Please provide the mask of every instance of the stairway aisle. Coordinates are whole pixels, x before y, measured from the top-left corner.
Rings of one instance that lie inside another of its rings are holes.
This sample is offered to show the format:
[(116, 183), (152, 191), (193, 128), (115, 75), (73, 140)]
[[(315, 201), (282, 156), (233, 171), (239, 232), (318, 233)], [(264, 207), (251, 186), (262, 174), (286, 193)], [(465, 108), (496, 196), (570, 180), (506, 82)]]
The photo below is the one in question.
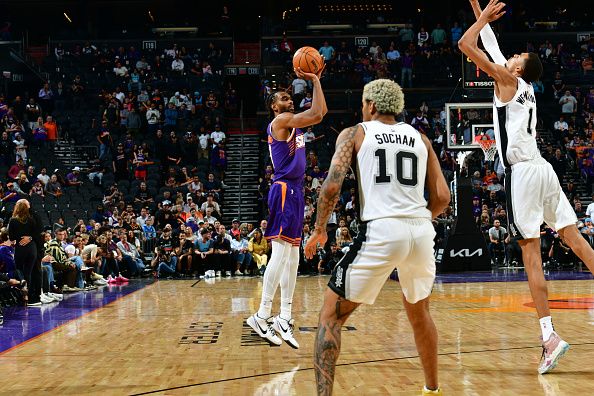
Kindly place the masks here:
[(225, 183), (228, 187), (225, 190), (225, 200), (223, 218), (223, 224), (230, 225), (234, 218), (238, 218), (242, 223), (247, 222), (256, 224), (260, 221), (259, 214), (260, 201), (258, 192), (259, 178), (259, 131), (246, 131), (242, 134), (238, 131), (229, 130), (226, 147), (227, 151), (228, 165), (225, 177)]

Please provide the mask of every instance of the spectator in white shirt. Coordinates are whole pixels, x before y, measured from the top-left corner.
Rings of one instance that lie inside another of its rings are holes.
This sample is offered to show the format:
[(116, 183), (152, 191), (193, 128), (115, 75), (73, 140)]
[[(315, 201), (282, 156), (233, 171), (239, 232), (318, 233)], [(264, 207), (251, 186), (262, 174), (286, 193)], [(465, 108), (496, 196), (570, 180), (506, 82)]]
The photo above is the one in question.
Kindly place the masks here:
[(149, 213), (148, 213), (146, 208), (141, 208), (140, 214), (136, 219), (136, 223), (142, 227), (146, 224), (146, 220), (150, 217)]
[(312, 127), (308, 127), (305, 134), (304, 135), (304, 140), (306, 144), (310, 143), (314, 141), (315, 141), (316, 136), (315, 135)]
[(306, 81), (300, 78), (295, 78), (292, 83), (293, 90), (293, 94), (296, 95), (304, 95), (307, 87), (307, 85)]
[(149, 130), (151, 126), (157, 126), (160, 118), (160, 111), (156, 108), (156, 104), (152, 103), (150, 108), (147, 110), (146, 115), (147, 121), (149, 125)]
[(204, 214), (203, 219), (205, 221), (212, 225), (214, 225), (215, 222), (218, 221), (215, 217), (212, 216), (213, 208), (211, 207), (207, 207)]
[(225, 140), (226, 136), (224, 132), (220, 130), (220, 125), (215, 125), (215, 130), (211, 133), (210, 137), (213, 142), (213, 147), (216, 145), (220, 144), (221, 142)]
[(41, 181), (45, 188), (50, 179), (50, 177), (47, 173), (47, 172), (46, 168), (42, 168), (39, 175), (37, 175), (37, 179)]
[(165, 52), (166, 55), (171, 58), (175, 58), (177, 55), (179, 51), (178, 52), (177, 44), (174, 44), (172, 48), (170, 49), (166, 49)]
[(199, 143), (198, 158), (204, 158), (208, 159), (209, 157), (209, 152), (208, 148), (210, 137), (210, 135), (204, 131), (202, 131), (198, 138)]
[(567, 131), (569, 128), (568, 124), (565, 120), (563, 115), (562, 114), (559, 118), (559, 120), (554, 123), (554, 129), (558, 131)]
[(116, 89), (113, 95), (117, 98), (120, 103), (123, 103), (125, 98), (125, 94), (121, 91), (120, 87), (116, 87)]
[(179, 74), (183, 73), (184, 69), (184, 62), (178, 57), (174, 59), (171, 65), (171, 69), (176, 72), (181, 73)]
[[(220, 205), (215, 201), (214, 200), (214, 195), (212, 194), (208, 194), (207, 196), (207, 200), (201, 205), (200, 210), (204, 213), (206, 213), (209, 206), (211, 206), (214, 208), (213, 212), (216, 212), (218, 215), (220, 212)], [(212, 210), (211, 213), (212, 214)]]
[(570, 115), (576, 112), (577, 110), (577, 101), (575, 97), (573, 96), (569, 90), (565, 90), (565, 95), (560, 98), (559, 103), (561, 106), (561, 112), (564, 114), (570, 114)]
[(116, 62), (116, 64), (114, 68), (113, 69), (114, 74), (119, 77), (124, 77), (128, 76), (128, 69), (123, 65), (119, 62)]

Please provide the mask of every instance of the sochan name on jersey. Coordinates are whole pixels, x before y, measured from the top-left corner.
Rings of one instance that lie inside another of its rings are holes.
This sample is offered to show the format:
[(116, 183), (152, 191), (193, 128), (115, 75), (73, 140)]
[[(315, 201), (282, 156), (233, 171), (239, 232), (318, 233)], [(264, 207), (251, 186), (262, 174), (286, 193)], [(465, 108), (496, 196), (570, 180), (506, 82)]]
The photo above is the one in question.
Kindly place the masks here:
[(381, 134), (376, 134), (375, 137), (379, 145), (380, 144), (388, 143), (406, 145), (410, 147), (414, 147), (415, 143), (415, 138), (404, 135), (394, 134), (383, 133)]

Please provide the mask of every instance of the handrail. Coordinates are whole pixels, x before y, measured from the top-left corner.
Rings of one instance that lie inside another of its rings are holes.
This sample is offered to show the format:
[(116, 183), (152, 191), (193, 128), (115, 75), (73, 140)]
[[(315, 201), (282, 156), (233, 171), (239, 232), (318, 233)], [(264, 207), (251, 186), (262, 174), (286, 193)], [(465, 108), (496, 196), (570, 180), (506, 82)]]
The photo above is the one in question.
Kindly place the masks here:
[(32, 66), (32, 62), (28, 59), (28, 55), (24, 53), (19, 53), (12, 49), (11, 48), (9, 53), (12, 58), (18, 62), (22, 63), (40, 79), (43, 81), (46, 81), (46, 78), (42, 75), (42, 71), (38, 68)]
[(239, 114), (240, 122), (240, 139), (241, 143), (240, 150), (239, 175), (239, 196), (238, 217), (241, 222), (242, 217), (242, 182), (243, 168), (244, 146), (244, 126), (243, 103), (243, 98), (240, 102), (240, 110)]

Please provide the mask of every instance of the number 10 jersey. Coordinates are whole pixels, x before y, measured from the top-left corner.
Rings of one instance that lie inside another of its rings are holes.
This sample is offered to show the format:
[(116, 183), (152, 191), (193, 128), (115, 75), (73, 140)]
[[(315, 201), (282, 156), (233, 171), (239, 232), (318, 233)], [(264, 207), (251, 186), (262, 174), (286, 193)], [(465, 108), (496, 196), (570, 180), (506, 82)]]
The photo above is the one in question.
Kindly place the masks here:
[(369, 121), (360, 124), (365, 132), (365, 137), (356, 158), (356, 170), (359, 192), (359, 213), (362, 221), (369, 221), (382, 218), (402, 217), (431, 219), (424, 193), (428, 154), (427, 148), (419, 132), (407, 123), (387, 124), (377, 121)]

